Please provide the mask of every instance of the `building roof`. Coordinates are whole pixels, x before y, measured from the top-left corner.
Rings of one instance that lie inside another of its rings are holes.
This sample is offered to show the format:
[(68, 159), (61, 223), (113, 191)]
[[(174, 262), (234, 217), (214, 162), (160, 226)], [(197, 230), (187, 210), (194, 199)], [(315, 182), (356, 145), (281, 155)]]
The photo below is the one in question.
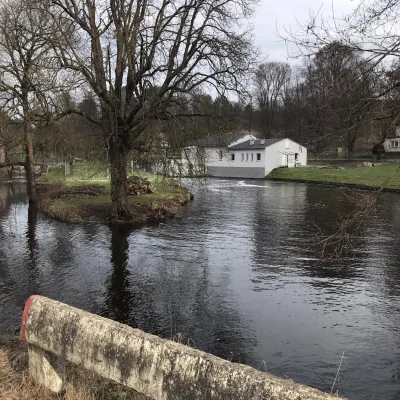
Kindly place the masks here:
[(237, 133), (222, 133), (224, 134), (206, 136), (197, 140), (191, 144), (192, 146), (205, 147), (228, 147), (231, 143), (235, 142), (250, 133), (244, 132), (239, 132)]
[[(229, 150), (247, 150), (260, 149), (264, 149), (270, 146), (283, 140), (285, 139), (258, 139), (253, 141), (249, 140), (230, 147)], [(250, 144), (250, 142), (254, 142), (254, 144)]]

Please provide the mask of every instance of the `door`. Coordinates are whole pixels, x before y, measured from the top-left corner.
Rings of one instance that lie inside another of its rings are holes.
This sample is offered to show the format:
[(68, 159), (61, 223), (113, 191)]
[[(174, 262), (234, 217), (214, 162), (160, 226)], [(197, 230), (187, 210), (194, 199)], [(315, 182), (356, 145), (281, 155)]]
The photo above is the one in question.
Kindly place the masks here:
[(282, 153), (281, 167), (283, 167), (287, 166), (288, 162), (288, 160), (287, 155), (283, 154)]

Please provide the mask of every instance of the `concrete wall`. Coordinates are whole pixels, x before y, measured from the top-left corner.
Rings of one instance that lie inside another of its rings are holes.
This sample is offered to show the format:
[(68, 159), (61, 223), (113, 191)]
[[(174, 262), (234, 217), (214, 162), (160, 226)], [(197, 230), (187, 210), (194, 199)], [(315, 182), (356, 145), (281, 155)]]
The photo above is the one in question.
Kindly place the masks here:
[(212, 167), (208, 166), (207, 169), (207, 175), (215, 177), (236, 178), (261, 178), (261, 179), (265, 177), (265, 168), (261, 166), (262, 167)]
[(236, 364), (186, 346), (157, 337), (115, 322), (40, 296), (33, 296), (27, 301), (22, 320), (21, 337), (28, 341), (30, 373), (36, 380), (55, 392), (62, 391), (64, 376), (63, 360), (67, 360), (131, 388), (153, 400), (252, 400), (270, 399), (277, 400), (333, 400), (338, 398), (312, 388), (279, 378), (244, 365)]

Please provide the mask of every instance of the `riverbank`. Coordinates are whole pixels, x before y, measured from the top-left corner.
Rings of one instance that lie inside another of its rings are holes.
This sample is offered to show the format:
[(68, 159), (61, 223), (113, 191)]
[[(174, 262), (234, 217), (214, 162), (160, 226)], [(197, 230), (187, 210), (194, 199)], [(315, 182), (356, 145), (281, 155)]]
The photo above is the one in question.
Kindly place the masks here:
[(387, 192), (396, 192), (400, 193), (400, 165), (396, 164), (383, 165), (372, 167), (363, 167), (344, 169), (337, 169), (328, 167), (278, 168), (271, 172), (267, 178), (272, 180), (322, 184), (370, 190), (381, 190)]
[[(50, 400), (56, 398), (52, 394), (33, 382), (29, 377), (28, 372), (28, 363), (27, 346), (17, 338), (13, 337), (5, 337), (0, 335), (0, 398), (10, 400)], [(73, 400), (95, 400), (99, 399), (106, 400), (145, 400), (145, 397), (132, 390), (113, 383), (102, 378), (95, 374), (76, 367), (72, 365), (68, 365), (67, 370), (67, 378), (66, 391), (63, 398)]]
[(110, 212), (111, 208), (110, 183), (106, 178), (87, 179), (71, 178), (65, 179), (58, 170), (50, 170), (48, 176), (38, 181), (38, 188), (40, 199), (39, 207), (41, 212), (50, 217), (64, 222), (79, 223), (92, 221), (101, 222), (127, 222), (139, 225), (143, 225), (162, 221), (177, 214), (183, 206), (187, 204), (192, 198), (191, 193), (177, 182), (171, 179), (143, 173), (141, 177), (151, 182), (153, 193), (128, 196), (129, 216), (125, 221), (116, 221), (112, 219)]

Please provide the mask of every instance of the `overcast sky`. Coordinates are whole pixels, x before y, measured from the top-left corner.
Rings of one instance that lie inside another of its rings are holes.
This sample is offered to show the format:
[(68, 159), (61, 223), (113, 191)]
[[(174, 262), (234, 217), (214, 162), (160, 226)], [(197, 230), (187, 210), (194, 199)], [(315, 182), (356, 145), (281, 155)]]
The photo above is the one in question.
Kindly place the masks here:
[(324, 1), (320, 0), (260, 0), (260, 4), (257, 9), (255, 17), (251, 21), (254, 26), (256, 38), (256, 43), (260, 48), (264, 55), (268, 55), (268, 61), (287, 61), (291, 63), (295, 63), (295, 61), (288, 58), (286, 45), (275, 35), (277, 26), (282, 33), (284, 28), (296, 30), (297, 25), (296, 18), (299, 23), (306, 24), (309, 20), (310, 12), (315, 13), (320, 9), (324, 17), (332, 18), (332, 5), (336, 18), (349, 13), (358, 5), (358, 0), (328, 0)]

